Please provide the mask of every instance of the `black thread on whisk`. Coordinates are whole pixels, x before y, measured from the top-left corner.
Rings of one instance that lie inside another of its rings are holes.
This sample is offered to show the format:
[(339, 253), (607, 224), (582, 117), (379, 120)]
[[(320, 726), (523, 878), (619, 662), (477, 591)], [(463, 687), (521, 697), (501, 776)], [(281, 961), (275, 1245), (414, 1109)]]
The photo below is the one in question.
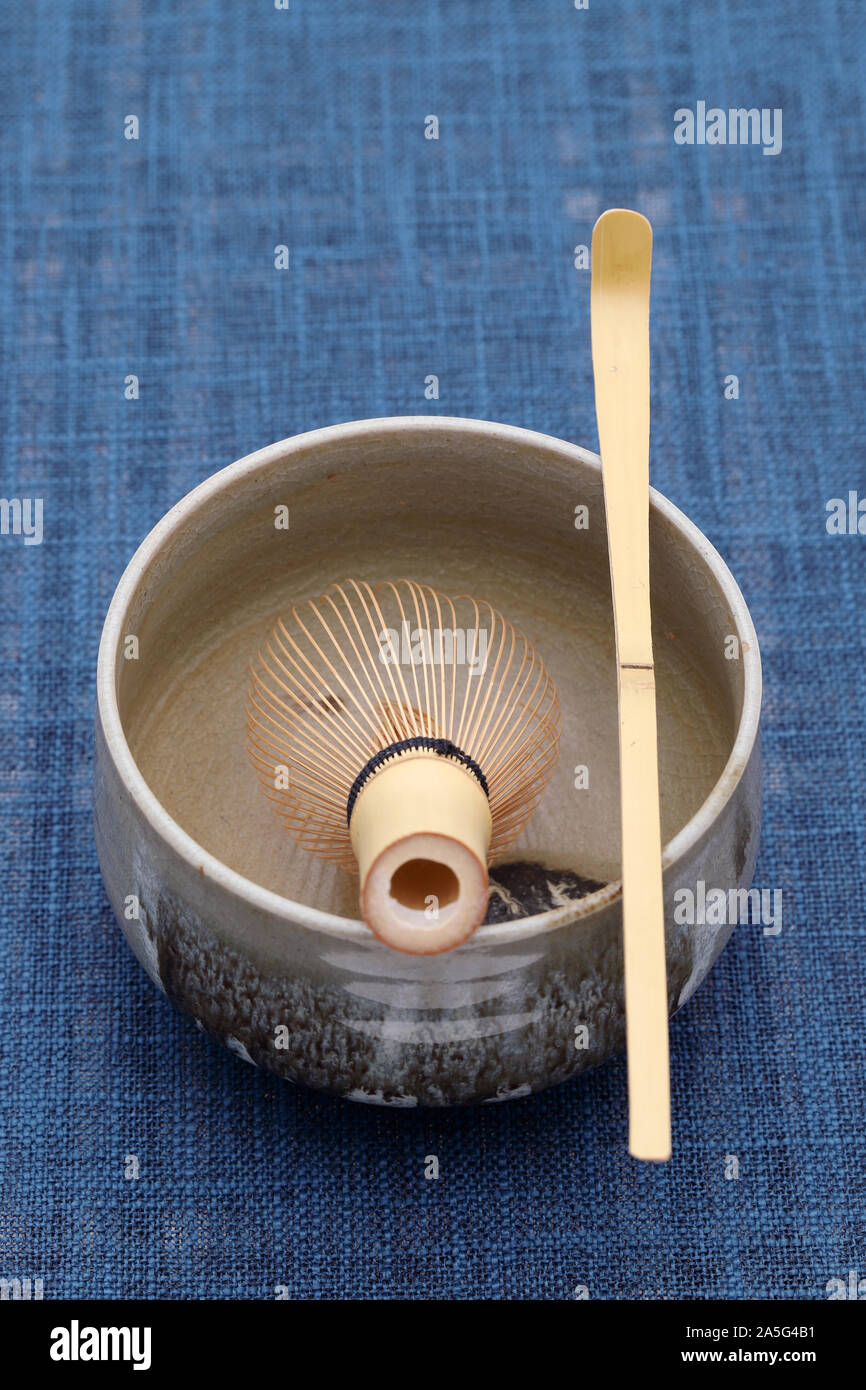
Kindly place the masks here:
[(464, 766), (474, 775), (489, 800), (489, 791), (486, 779), (481, 769), (474, 759), (449, 740), (427, 736), (417, 736), (394, 743), (376, 753), (361, 770), (353, 783), (348, 796), (346, 813), (347, 825), (350, 824), (354, 805), (361, 790), (368, 779), (383, 763), (404, 752), (420, 749), (430, 750), (440, 756), (453, 758)]

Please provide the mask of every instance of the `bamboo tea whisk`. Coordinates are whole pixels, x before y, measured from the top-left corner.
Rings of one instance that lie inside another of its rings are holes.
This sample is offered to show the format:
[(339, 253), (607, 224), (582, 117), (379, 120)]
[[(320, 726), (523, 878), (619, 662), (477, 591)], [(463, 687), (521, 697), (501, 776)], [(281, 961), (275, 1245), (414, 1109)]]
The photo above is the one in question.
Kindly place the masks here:
[(514, 841), (537, 805), (557, 759), (560, 711), (554, 684), (527, 639), (490, 606), (468, 597), (451, 599), (426, 586), (404, 580), (377, 586), (350, 580), (292, 611), (290, 622), (280, 621), (252, 669), (248, 705), (248, 750), (257, 775), (285, 828), (306, 850), (359, 873), (361, 912), (371, 931), (392, 947), (415, 954), (433, 954), (458, 946), (483, 922), (488, 903), (488, 862)]

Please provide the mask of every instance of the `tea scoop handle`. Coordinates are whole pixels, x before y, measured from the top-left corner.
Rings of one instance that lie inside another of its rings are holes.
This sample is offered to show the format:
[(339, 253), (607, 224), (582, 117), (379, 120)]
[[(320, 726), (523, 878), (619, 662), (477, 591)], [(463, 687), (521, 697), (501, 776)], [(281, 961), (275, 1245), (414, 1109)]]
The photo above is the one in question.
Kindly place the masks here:
[(655, 680), (651, 628), (649, 572), (649, 434), (650, 412), (649, 303), (653, 233), (647, 219), (632, 210), (610, 209), (599, 218), (592, 235), (591, 325), (596, 408), (603, 476), (617, 651), (622, 843), (623, 933), (629, 1104), (629, 1151), (638, 1159), (666, 1161), (671, 1153), (668, 1010), (662, 881)]

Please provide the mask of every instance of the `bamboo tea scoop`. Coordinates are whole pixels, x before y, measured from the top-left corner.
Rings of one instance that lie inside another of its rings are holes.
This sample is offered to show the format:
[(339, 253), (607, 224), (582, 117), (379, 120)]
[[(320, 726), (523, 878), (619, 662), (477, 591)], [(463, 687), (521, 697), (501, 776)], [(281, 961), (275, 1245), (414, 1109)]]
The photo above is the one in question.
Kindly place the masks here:
[(624, 963), (629, 1103), (629, 1151), (636, 1159), (667, 1161), (671, 1153), (667, 990), (662, 883), (655, 683), (650, 618), (649, 557), (649, 301), (653, 234), (648, 220), (634, 211), (613, 208), (598, 218), (592, 240), (591, 321), (595, 397), (605, 500), (617, 653), (621, 803)]

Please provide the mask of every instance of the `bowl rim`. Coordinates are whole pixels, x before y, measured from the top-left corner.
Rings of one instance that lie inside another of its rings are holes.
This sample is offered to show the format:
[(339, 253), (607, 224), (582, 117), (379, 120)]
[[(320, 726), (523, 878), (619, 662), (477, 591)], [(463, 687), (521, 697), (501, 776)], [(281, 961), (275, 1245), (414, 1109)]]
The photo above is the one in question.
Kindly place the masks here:
[[(123, 635), (124, 619), (143, 575), (170, 537), (186, 525), (202, 505), (245, 477), (293, 454), (373, 435), (417, 431), (483, 436), (517, 445), (543, 447), (601, 471), (599, 455), (558, 437), (521, 427), (465, 417), (399, 415), (356, 420), (304, 432), (273, 443), (219, 469), (182, 497), (146, 535), (127, 565), (117, 585), (103, 625), (97, 661), (96, 710), (109, 756), (130, 798), (151, 828), (188, 866), (234, 898), (287, 923), (344, 939), (370, 941), (372, 936), (362, 920), (337, 916), (289, 899), (250, 880), (211, 854), (179, 825), (149, 787), (132, 754), (120, 718), (115, 677), (117, 654)], [(650, 486), (650, 508), (667, 520), (704, 562), (729, 603), (743, 653), (744, 685), (743, 704), (734, 742), (724, 769), (701, 806), (662, 850), (663, 871), (676, 863), (710, 829), (732, 796), (749, 761), (758, 736), (762, 694), (760, 652), (753, 620), (737, 583), (723, 558), (699, 528), (660, 492)], [(616, 880), (579, 900), (533, 916), (482, 926), (457, 950), (464, 951), (505, 943), (511, 944), (585, 920), (621, 896), (621, 880)]]

